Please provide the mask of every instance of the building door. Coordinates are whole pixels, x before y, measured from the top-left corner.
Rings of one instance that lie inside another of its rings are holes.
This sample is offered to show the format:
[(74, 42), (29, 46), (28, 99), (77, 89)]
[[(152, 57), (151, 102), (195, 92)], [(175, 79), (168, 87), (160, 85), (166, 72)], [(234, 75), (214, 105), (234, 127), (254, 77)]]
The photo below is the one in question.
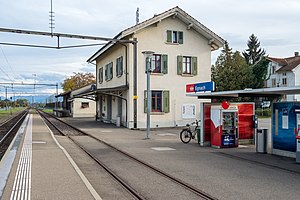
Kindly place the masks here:
[(120, 124), (122, 124), (122, 99), (120, 98), (118, 98), (118, 104), (117, 113), (117, 117), (121, 118), (120, 119)]

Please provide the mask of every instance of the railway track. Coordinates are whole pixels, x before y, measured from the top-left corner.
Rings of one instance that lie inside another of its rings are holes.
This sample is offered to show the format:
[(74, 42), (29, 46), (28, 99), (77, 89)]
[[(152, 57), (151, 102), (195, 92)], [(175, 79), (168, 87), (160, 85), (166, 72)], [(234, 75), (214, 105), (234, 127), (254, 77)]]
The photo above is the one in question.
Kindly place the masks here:
[[(51, 127), (56, 129), (59, 133), (68, 137), (94, 160), (104, 169), (128, 191), (136, 199), (149, 199), (149, 196), (146, 197), (143, 195), (133, 187), (125, 180), (126, 178), (122, 177), (116, 173), (109, 166), (99, 159), (99, 153), (100, 152), (96, 153), (87, 147), (89, 146), (79, 141), (78, 137), (75, 138), (74, 136), (87, 136), (91, 139), (88, 140), (95, 140), (100, 143), (104, 147), (100, 147), (100, 145), (96, 145), (100, 148), (103, 148), (103, 151), (108, 152), (114, 152), (113, 156), (117, 159), (122, 160), (125, 164), (124, 160), (129, 159), (140, 165), (145, 168), (139, 171), (151, 170), (154, 175), (152, 176), (158, 176), (165, 179), (173, 184), (189, 193), (193, 193), (194, 198), (190, 199), (206, 199), (213, 200), (218, 199), (193, 186), (165, 172), (150, 164), (111, 145), (106, 142), (99, 139), (91, 135), (58, 119), (51, 115), (38, 111), (41, 116), (49, 123)], [(116, 155), (117, 152), (120, 155)], [(127, 158), (122, 158), (125, 156)], [(149, 173), (148, 171), (144, 173)]]
[(19, 113), (15, 117), (11, 118), (0, 124), (0, 160), (1, 160), (6, 151), (14, 137), (22, 123), (29, 111), (29, 109), (27, 109)]

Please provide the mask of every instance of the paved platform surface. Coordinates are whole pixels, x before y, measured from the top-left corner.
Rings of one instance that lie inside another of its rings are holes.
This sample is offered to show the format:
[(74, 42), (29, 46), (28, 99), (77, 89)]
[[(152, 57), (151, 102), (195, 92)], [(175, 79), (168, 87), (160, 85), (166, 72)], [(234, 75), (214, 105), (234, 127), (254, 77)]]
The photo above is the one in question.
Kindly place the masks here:
[[(179, 138), (180, 128), (164, 128), (151, 130), (150, 140), (145, 140), (146, 130), (131, 130), (96, 121), (92, 118), (64, 118), (64, 120), (85, 131), (161, 169), (176, 177), (185, 181), (220, 199), (299, 199), (300, 193), (300, 165), (296, 163), (295, 159), (267, 154), (256, 153), (254, 145), (242, 145), (238, 148), (215, 149), (210, 147), (201, 147), (194, 141), (188, 144), (183, 144)], [(112, 197), (112, 193), (119, 191), (113, 182), (105, 182), (110, 178), (103, 174), (98, 174), (97, 165), (87, 164), (91, 162), (77, 148), (72, 146), (71, 142), (66, 137), (58, 136), (52, 136), (40, 117), (36, 114), (32, 116), (32, 127), (29, 117), (27, 126), (21, 141), (3, 194), (1, 199), (8, 199), (18, 191), (14, 189), (17, 171), (20, 159), (22, 164), (21, 171), (28, 172), (23, 175), (25, 184), (19, 194), (30, 195), (31, 199), (100, 199), (100, 195), (103, 199), (131, 199), (116, 193)], [(64, 152), (54, 140), (57, 140), (68, 150), (74, 161), (80, 168), (91, 184), (86, 183), (77, 172)], [(22, 161), (22, 148), (26, 149), (25, 156)], [(140, 180), (140, 184), (146, 184), (145, 180)], [(96, 193), (90, 188), (96, 188)], [(32, 155), (28, 152), (32, 148)], [(31, 159), (31, 165), (27, 166)]]
[[(240, 145), (239, 148), (230, 148), (216, 149), (209, 147), (201, 147), (194, 141), (188, 144), (181, 143), (179, 136), (181, 128), (157, 129), (151, 130), (151, 140), (145, 140), (146, 135), (146, 131), (140, 130), (131, 130), (124, 128), (119, 128), (111, 125), (98, 122), (91, 118), (81, 118), (77, 119), (67, 118), (64, 120), (85, 131), (135, 156), (140, 158), (161, 169), (199, 188), (201, 188), (208, 193), (213, 195), (219, 199), (298, 199), (300, 195), (300, 165), (296, 163), (294, 158), (290, 158), (267, 154), (256, 153), (255, 145)], [(267, 127), (267, 124), (262, 125)]]
[(3, 192), (2, 199), (6, 200), (11, 198), (20, 199), (52, 199), (94, 199), (90, 191), (69, 160), (66, 155), (56, 142), (48, 129), (39, 115), (35, 114), (30, 114), (28, 118), (26, 129), (19, 147)]

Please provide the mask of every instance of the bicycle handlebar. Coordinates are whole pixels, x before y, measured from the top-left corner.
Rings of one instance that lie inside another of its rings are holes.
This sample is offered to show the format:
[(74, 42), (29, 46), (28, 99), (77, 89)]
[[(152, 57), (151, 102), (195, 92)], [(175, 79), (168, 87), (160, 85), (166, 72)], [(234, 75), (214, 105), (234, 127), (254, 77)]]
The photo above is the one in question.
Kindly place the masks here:
[(201, 121), (196, 119), (195, 121), (190, 124), (191, 125), (196, 124), (198, 127), (198, 123)]

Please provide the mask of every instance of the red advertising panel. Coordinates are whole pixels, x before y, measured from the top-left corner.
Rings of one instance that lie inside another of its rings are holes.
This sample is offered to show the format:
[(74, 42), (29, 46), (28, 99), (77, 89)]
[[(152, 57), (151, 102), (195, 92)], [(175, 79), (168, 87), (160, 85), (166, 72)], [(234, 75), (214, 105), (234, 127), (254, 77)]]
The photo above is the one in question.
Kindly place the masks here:
[(187, 84), (186, 86), (186, 90), (187, 94), (189, 92), (194, 92), (194, 84)]
[(249, 104), (245, 103), (243, 104), (238, 104), (238, 123), (239, 135), (239, 139), (253, 139), (254, 127), (253, 121), (254, 109), (254, 104), (250, 103)]
[(209, 104), (204, 104), (204, 141), (209, 141), (210, 143), (211, 139), (211, 115), (210, 117), (211, 113), (211, 105)]

